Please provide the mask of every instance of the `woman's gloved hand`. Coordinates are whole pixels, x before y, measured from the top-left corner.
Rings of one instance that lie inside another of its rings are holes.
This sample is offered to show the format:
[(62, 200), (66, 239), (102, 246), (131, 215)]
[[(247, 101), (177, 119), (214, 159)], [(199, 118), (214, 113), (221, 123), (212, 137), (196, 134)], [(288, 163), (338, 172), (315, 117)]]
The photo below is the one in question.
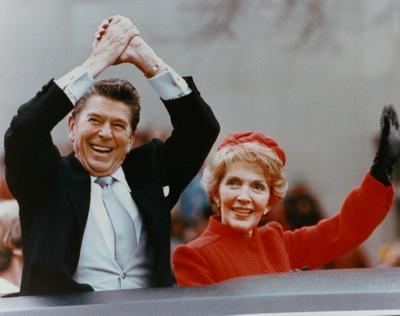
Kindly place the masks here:
[(381, 118), (381, 127), (377, 152), (372, 166), (370, 170), (371, 175), (386, 186), (392, 185), (393, 169), (398, 157), (400, 150), (400, 141), (398, 117), (393, 105), (384, 106)]

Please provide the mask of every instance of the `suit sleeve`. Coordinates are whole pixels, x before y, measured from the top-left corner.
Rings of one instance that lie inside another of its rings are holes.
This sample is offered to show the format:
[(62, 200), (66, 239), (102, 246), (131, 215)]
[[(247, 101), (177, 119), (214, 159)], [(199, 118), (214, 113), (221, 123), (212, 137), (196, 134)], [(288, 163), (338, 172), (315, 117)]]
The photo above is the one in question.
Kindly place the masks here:
[(330, 218), (321, 220), (317, 225), (306, 227), (293, 231), (284, 232), (284, 238), (290, 258), (292, 268), (300, 268), (307, 266), (313, 269), (328, 263), (343, 255), (358, 246), (368, 238), (374, 230), (383, 220), (389, 211), (392, 204), (394, 192), (393, 186), (386, 187), (367, 173), (360, 186), (350, 191), (343, 204), (341, 212)]
[(210, 151), (220, 131), (220, 126), (208, 104), (202, 98), (191, 78), (185, 78), (192, 90), (190, 94), (174, 100), (163, 101), (170, 116), (173, 129), (171, 136), (166, 141), (163, 150), (162, 160), (164, 184), (170, 186), (170, 195), (169, 195), (171, 206), (176, 203), (180, 194), (186, 186), (197, 174)]
[(10, 126), (6, 132), (4, 141), (5, 151), (6, 175), (9, 188), (14, 197), (20, 201), (27, 201), (27, 203), (34, 203), (34, 201), (40, 200), (40, 196), (46, 194), (47, 188), (52, 185), (50, 180), (52, 175), (56, 169), (56, 164), (60, 161), (58, 149), (53, 143), (51, 135), (52, 130), (72, 109), (72, 104), (63, 91), (51, 80), (34, 98), (19, 108), (17, 113), (12, 120)]
[(207, 285), (215, 283), (210, 273), (211, 269), (208, 262), (204, 259), (200, 253), (194, 249), (185, 245), (179, 245), (175, 250), (173, 254), (172, 262), (176, 279), (179, 286), (198, 286)]

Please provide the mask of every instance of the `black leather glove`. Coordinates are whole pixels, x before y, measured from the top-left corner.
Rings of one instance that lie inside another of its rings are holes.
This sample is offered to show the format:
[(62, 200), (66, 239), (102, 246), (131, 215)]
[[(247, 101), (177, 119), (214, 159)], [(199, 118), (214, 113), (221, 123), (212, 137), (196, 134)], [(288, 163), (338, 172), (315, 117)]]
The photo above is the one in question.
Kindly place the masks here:
[(384, 106), (381, 118), (381, 127), (377, 152), (372, 166), (370, 172), (371, 175), (386, 186), (390, 186), (392, 183), (393, 168), (397, 160), (400, 150), (400, 141), (398, 117), (393, 105)]

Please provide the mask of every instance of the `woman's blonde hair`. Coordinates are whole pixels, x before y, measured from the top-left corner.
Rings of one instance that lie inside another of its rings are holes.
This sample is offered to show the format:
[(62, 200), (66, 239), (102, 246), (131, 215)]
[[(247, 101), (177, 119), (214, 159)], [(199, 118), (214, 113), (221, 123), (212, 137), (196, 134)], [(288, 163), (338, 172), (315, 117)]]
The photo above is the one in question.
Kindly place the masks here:
[(284, 198), (288, 187), (287, 181), (284, 176), (283, 168), (283, 164), (274, 151), (268, 147), (255, 143), (243, 143), (238, 145), (225, 147), (216, 152), (206, 167), (203, 174), (202, 183), (203, 188), (208, 196), (209, 202), (214, 212), (221, 213), (214, 199), (217, 193), (221, 180), (225, 175), (226, 171), (228, 165), (234, 162), (241, 161), (258, 164), (263, 169), (265, 177), (270, 188), (270, 197), (267, 208), (271, 209)]

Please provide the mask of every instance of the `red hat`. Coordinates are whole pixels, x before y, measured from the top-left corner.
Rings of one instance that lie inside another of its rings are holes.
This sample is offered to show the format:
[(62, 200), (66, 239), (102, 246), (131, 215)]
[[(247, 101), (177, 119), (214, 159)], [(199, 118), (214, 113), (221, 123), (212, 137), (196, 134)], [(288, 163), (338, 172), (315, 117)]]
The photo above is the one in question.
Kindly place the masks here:
[(278, 144), (274, 139), (266, 137), (263, 133), (259, 132), (250, 131), (248, 132), (237, 132), (229, 133), (221, 142), (217, 149), (217, 152), (223, 148), (230, 146), (234, 146), (239, 145), (245, 143), (256, 143), (260, 145), (264, 146), (273, 150), (280, 159), (284, 166), (286, 162), (286, 158), (285, 153), (282, 148), (280, 148)]

